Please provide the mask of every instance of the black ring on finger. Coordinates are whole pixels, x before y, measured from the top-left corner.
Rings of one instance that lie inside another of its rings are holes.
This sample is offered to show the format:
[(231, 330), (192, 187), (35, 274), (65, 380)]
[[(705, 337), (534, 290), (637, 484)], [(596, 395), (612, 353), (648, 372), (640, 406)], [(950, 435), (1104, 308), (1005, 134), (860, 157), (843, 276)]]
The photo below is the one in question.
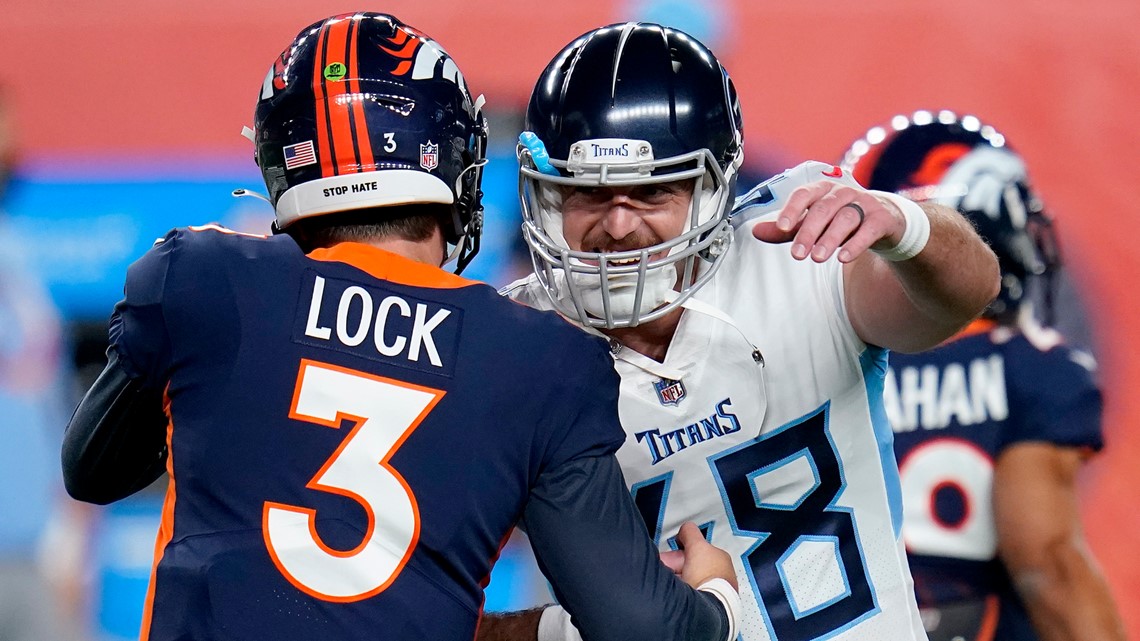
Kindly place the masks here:
[(850, 202), (843, 205), (839, 208), (849, 207), (853, 208), (859, 216), (859, 222), (857, 226), (861, 226), (864, 220), (865, 216), (864, 211), (860, 205), (854, 202)]

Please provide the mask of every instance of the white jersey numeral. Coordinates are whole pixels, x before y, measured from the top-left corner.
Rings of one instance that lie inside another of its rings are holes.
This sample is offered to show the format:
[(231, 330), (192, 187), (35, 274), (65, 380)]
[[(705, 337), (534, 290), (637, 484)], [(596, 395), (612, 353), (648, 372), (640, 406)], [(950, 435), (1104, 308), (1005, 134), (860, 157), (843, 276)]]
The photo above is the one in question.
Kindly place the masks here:
[[(879, 610), (868, 566), (857, 535), (853, 510), (835, 505), (847, 485), (839, 453), (830, 435), (828, 403), (813, 413), (762, 436), (717, 453), (707, 459), (720, 492), (733, 535), (757, 541), (740, 557), (749, 583), (740, 582), (742, 591), (751, 588), (768, 629), (768, 638), (778, 641), (819, 641), (875, 615)], [(635, 484), (630, 491), (651, 536), (659, 543), (674, 475), (670, 472)], [(697, 524), (712, 541), (712, 522)], [(811, 484), (800, 485), (796, 479), (811, 479)], [(675, 541), (667, 539), (669, 546), (676, 549)]]
[(352, 550), (334, 550), (324, 543), (316, 531), (316, 509), (266, 501), (263, 513), (263, 537), (278, 570), (297, 588), (320, 600), (346, 602), (364, 599), (383, 591), (399, 575), (418, 541), (420, 523), (417, 502), (410, 487), (388, 461), (442, 397), (444, 392), (317, 362), (302, 360), (289, 417), (338, 430), (342, 417), (358, 421), (350, 433), (306, 487), (347, 497), (361, 504), (368, 517), (368, 526), (362, 541)]
[[(904, 513), (903, 534), (908, 553), (984, 561), (996, 557), (997, 537), (992, 512), (993, 461), (987, 453), (968, 441), (950, 438), (936, 438), (915, 448), (900, 462), (900, 477), (906, 509)], [(941, 499), (948, 499), (956, 506), (950, 519), (936, 508)]]

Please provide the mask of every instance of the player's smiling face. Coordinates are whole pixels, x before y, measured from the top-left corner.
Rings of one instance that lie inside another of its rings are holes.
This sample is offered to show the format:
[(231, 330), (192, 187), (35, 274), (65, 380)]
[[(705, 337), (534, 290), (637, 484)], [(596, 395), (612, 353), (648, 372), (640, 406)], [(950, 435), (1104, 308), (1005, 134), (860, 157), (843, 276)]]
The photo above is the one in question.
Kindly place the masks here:
[[(690, 207), (694, 183), (691, 179), (664, 183), (619, 187), (592, 187), (576, 186), (563, 188), (563, 233), (569, 247), (574, 250), (598, 253), (608, 253), (635, 250), (653, 246), (675, 238), (683, 232), (691, 212)], [(663, 251), (659, 254), (654, 254), (651, 259), (663, 258), (667, 251)]]

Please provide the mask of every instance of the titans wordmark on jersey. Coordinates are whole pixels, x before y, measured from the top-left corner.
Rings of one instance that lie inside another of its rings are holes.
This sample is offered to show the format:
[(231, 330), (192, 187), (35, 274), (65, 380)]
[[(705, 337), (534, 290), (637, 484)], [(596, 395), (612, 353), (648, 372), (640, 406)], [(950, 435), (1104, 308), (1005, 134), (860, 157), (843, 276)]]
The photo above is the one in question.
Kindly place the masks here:
[[(735, 561), (745, 611), (741, 636), (747, 641), (924, 639), (899, 538), (901, 496), (888, 427), (880, 403), (886, 353), (859, 341), (844, 312), (840, 264), (793, 261), (786, 247), (761, 244), (751, 237), (749, 220), (778, 211), (781, 198), (805, 181), (821, 178), (832, 166), (809, 162), (769, 182), (740, 221), (730, 256), (685, 312), (662, 364), (615, 344), (615, 366), (622, 377), (620, 414), (628, 438), (617, 456), (649, 530), (662, 551), (676, 546), (674, 538), (682, 522), (695, 521), (714, 544), (728, 551)], [(533, 306), (551, 308), (543, 288), (532, 277), (504, 289), (505, 294)]]

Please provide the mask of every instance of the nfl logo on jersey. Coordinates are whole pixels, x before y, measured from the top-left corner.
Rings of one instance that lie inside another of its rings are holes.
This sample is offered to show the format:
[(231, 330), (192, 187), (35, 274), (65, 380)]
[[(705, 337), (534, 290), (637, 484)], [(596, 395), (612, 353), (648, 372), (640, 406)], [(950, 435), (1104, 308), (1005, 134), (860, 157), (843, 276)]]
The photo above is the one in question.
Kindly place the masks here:
[(668, 405), (677, 406), (682, 399), (686, 396), (686, 391), (682, 382), (678, 380), (662, 379), (654, 383), (659, 400), (662, 405)]
[(438, 165), (438, 156), (439, 144), (433, 144), (429, 141), (425, 144), (420, 144), (421, 159), (420, 161), (421, 167), (428, 171), (435, 169)]

